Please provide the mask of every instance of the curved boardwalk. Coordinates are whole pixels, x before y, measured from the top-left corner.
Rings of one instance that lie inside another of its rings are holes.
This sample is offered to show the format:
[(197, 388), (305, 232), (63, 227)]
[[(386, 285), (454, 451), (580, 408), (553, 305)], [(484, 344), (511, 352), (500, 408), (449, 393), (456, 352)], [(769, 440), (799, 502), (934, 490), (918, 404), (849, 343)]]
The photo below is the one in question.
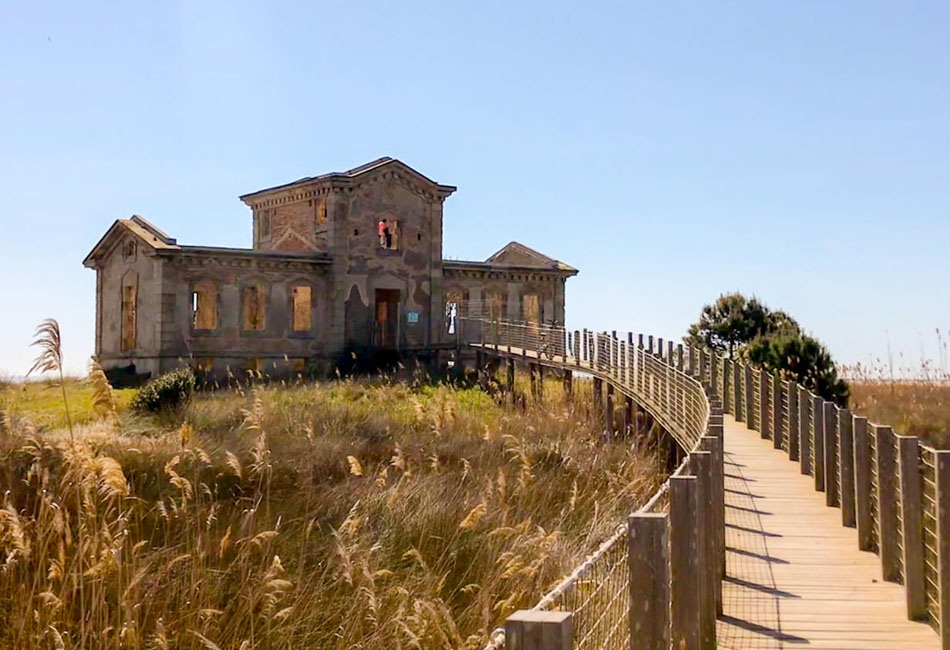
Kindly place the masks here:
[(798, 464), (789, 461), (785, 452), (773, 449), (772, 443), (727, 415), (725, 419), (725, 460), (727, 577), (723, 583), (723, 614), (718, 624), (718, 646), (731, 649), (762, 648), (919, 649), (940, 648), (938, 637), (927, 624), (907, 621), (904, 588), (882, 580), (879, 557), (871, 553), (859, 551), (856, 530), (842, 527), (840, 510), (826, 506), (824, 493), (814, 491), (814, 479), (800, 474)]

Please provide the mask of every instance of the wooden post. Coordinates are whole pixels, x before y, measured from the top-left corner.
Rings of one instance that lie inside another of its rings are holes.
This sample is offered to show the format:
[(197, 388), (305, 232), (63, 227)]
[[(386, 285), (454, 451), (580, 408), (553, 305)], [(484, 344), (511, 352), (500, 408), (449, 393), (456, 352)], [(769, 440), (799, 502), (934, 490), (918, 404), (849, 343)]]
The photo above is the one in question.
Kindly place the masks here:
[(716, 588), (716, 565), (714, 558), (716, 551), (714, 532), (716, 518), (713, 510), (715, 506), (713, 500), (713, 460), (712, 453), (708, 451), (691, 452), (689, 459), (691, 473), (697, 478), (698, 490), (697, 529), (699, 533), (698, 555), (700, 573), (698, 583), (700, 594), (700, 645), (704, 648), (716, 648), (716, 613), (717, 609)]
[(852, 417), (848, 409), (839, 409), (837, 415), (837, 428), (839, 436), (840, 480), (840, 501), (842, 516), (842, 525), (849, 527), (855, 527), (855, 483), (854, 444), (852, 426)]
[(572, 612), (567, 612), (520, 610), (508, 617), (504, 624), (505, 634), (505, 650), (572, 650)]
[(588, 338), (588, 331), (583, 328), (581, 341), (582, 345), (582, 350), (581, 357), (583, 361), (590, 361), (589, 353)]
[(622, 422), (623, 429), (622, 434), (625, 436), (631, 436), (632, 432), (633, 412), (633, 401), (631, 397), (625, 395), (624, 400), (623, 415), (622, 413), (623, 423)]
[(756, 430), (754, 402), (754, 395), (753, 372), (751, 365), (744, 363), (744, 406), (743, 410), (747, 427), (752, 430)]
[(719, 370), (721, 365), (721, 361), (717, 353), (714, 350), (710, 355), (710, 384), (711, 394), (716, 396), (720, 395), (720, 387)]
[(723, 406), (726, 413), (734, 413), (733, 401), (731, 392), (732, 388), (732, 361), (729, 359), (723, 359), (723, 381), (722, 390)]
[(838, 486), (839, 474), (838, 462), (837, 458), (838, 454), (837, 407), (833, 402), (825, 401), (823, 405), (823, 429), (824, 451), (823, 455), (825, 468), (826, 506), (831, 507), (837, 507), (840, 502)]
[(799, 420), (799, 451), (800, 473), (804, 475), (811, 475), (811, 440), (809, 418), (809, 414), (812, 404), (807, 390), (798, 384)]
[(634, 650), (668, 650), (670, 646), (670, 552), (667, 514), (637, 513), (629, 516), (628, 523), (629, 610), (629, 649)]
[(773, 446), (774, 449), (781, 449), (784, 436), (784, 423), (782, 417), (782, 406), (783, 400), (782, 381), (777, 371), (771, 376), (771, 399), (772, 403), (771, 422), (770, 430), (772, 434)]
[(671, 604), (671, 639), (673, 648), (700, 648), (700, 604), (701, 600), (699, 554), (698, 505), (698, 481), (696, 477), (671, 476), (669, 489), (670, 501), (669, 526), (670, 542)]
[(826, 482), (825, 478), (826, 472), (824, 441), (824, 427), (823, 408), (824, 400), (818, 396), (812, 395), (812, 413), (813, 435), (812, 441), (814, 458), (813, 469), (814, 484), (816, 491), (826, 491)]
[(868, 422), (867, 418), (853, 415), (852, 422), (852, 432), (854, 455), (855, 520), (858, 534), (858, 546), (861, 551), (873, 551), (872, 541), (873, 525), (870, 509), (872, 496), (871, 473), (871, 465)]
[(614, 433), (614, 425), (613, 421), (614, 413), (614, 385), (610, 382), (606, 382), (606, 401), (604, 411), (604, 428), (605, 434), (609, 437), (613, 437)]
[(731, 364), (733, 372), (733, 415), (737, 422), (743, 422), (744, 418), (741, 412), (741, 398), (742, 394), (741, 381), (742, 378), (740, 364), (732, 360)]
[(568, 369), (565, 370), (563, 370), (563, 387), (565, 398), (569, 401), (573, 398), (573, 371)]
[(939, 632), (943, 649), (947, 650), (950, 646), (950, 450), (935, 450), (934, 455), (936, 498), (936, 543), (937, 547), (938, 599)]
[(759, 387), (759, 411), (757, 415), (757, 423), (761, 438), (766, 439), (771, 438), (770, 423), (769, 398), (770, 376), (765, 368), (761, 368), (758, 373)]
[(529, 373), (532, 396), (535, 400), (539, 400), (540, 394), (540, 389), (539, 372), (540, 368), (538, 364), (533, 363), (529, 363)]
[(593, 416), (595, 420), (602, 419), (603, 399), (603, 381), (595, 376), (592, 381), (593, 399), (593, 403), (594, 411)]
[(903, 583), (905, 591), (908, 619), (915, 620), (926, 618), (927, 611), (925, 585), (924, 560), (923, 520), (919, 447), (917, 438), (912, 436), (901, 436), (897, 438), (900, 481), (899, 492), (902, 523), (903, 571)]
[(710, 518), (707, 522), (705, 534), (710, 537), (711, 552), (707, 562), (714, 568), (714, 592), (717, 617), (722, 614), (722, 580), (724, 576), (725, 556), (725, 531), (723, 455), (720, 437), (713, 435), (708, 435), (701, 438), (701, 450), (711, 453), (712, 467), (710, 498), (707, 502)]
[(508, 358), (506, 361), (506, 384), (508, 396), (512, 404), (515, 400), (515, 392), (514, 388), (515, 378), (515, 363), (514, 359)]
[(900, 578), (899, 555), (900, 551), (897, 534), (897, 510), (896, 487), (893, 480), (896, 467), (895, 438), (889, 426), (871, 425), (876, 442), (876, 457), (878, 484), (877, 494), (871, 497), (877, 498), (879, 523), (879, 551), (884, 581), (898, 582)]
[(800, 447), (800, 429), (799, 410), (798, 385), (787, 380), (785, 384), (788, 406), (788, 452), (789, 460), (795, 462), (799, 461)]
[(682, 372), (684, 369), (685, 362), (684, 355), (684, 349), (682, 344), (677, 344), (677, 369)]

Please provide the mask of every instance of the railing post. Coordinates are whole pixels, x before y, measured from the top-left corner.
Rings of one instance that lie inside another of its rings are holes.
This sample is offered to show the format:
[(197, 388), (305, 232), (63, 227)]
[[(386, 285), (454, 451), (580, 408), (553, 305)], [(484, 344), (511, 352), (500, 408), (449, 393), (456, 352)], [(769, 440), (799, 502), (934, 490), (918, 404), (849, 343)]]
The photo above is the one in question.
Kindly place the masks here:
[(733, 398), (731, 392), (732, 388), (732, 361), (725, 357), (722, 362), (723, 368), (723, 379), (722, 394), (724, 411), (728, 413), (735, 413)]
[(685, 360), (684, 357), (684, 349), (682, 344), (677, 344), (677, 368), (681, 373), (684, 369)]
[(630, 515), (628, 522), (629, 612), (629, 650), (668, 650), (670, 646), (670, 552), (667, 514), (638, 513)]
[(798, 388), (797, 384), (787, 380), (785, 387), (787, 397), (788, 411), (788, 425), (787, 429), (788, 445), (788, 454), (789, 460), (795, 462), (799, 461), (800, 447), (800, 430)]
[(731, 362), (733, 373), (733, 385), (734, 389), (733, 404), (733, 415), (737, 422), (744, 422), (745, 418), (742, 413), (742, 406), (741, 402), (743, 393), (741, 384), (742, 376), (741, 365), (734, 360)]
[(871, 474), (871, 465), (868, 422), (867, 418), (859, 416), (852, 416), (852, 433), (854, 454), (855, 521), (858, 534), (858, 546), (861, 551), (872, 551), (873, 522), (870, 509), (871, 499), (876, 497), (872, 495)]
[(837, 405), (827, 400), (823, 404), (823, 429), (824, 451), (823, 455), (825, 467), (826, 506), (835, 507), (840, 503), (838, 487), (839, 471), (837, 458), (838, 454)]
[(698, 486), (697, 503), (697, 527), (700, 537), (698, 546), (700, 607), (700, 647), (714, 649), (716, 645), (716, 613), (717, 609), (716, 586), (716, 564), (714, 560), (715, 548), (714, 531), (716, 519), (713, 510), (715, 506), (713, 499), (713, 457), (710, 451), (693, 451), (689, 458), (691, 472), (697, 479)]
[(701, 437), (702, 450), (711, 453), (712, 467), (710, 498), (707, 502), (709, 509), (710, 518), (707, 522), (705, 534), (710, 537), (710, 553), (707, 559), (708, 563), (713, 567), (715, 605), (717, 616), (722, 614), (722, 579), (724, 575), (723, 569), (725, 561), (725, 531), (723, 453), (720, 439), (710, 431), (710, 435)]
[(700, 583), (698, 514), (698, 482), (696, 477), (672, 476), (670, 480), (670, 511), (669, 515), (671, 591), (671, 639), (673, 648), (700, 648), (700, 607), (701, 591), (698, 587)]
[(937, 548), (938, 600), (939, 632), (944, 649), (950, 648), (950, 450), (935, 450), (934, 455), (936, 497), (936, 542)]
[(782, 382), (779, 373), (775, 372), (771, 378), (771, 396), (772, 402), (771, 425), (770, 429), (772, 433), (773, 449), (781, 449), (784, 436), (784, 424), (782, 416), (782, 409), (783, 397)]
[(813, 468), (814, 485), (816, 491), (826, 491), (826, 486), (825, 476), (826, 472), (824, 440), (824, 428), (823, 407), (824, 401), (820, 396), (812, 395), (812, 424), (813, 430), (812, 447), (814, 459)]
[(509, 616), (504, 625), (505, 633), (505, 650), (572, 650), (572, 612), (567, 612), (520, 610)]
[(710, 387), (712, 395), (719, 395), (720, 387), (719, 374), (720, 360), (717, 352), (713, 351), (710, 354)]
[(897, 583), (900, 577), (896, 511), (897, 503), (893, 480), (896, 467), (895, 440), (890, 426), (871, 425), (876, 444), (876, 460), (878, 484), (876, 494), (871, 498), (877, 498), (879, 523), (879, 551), (882, 567), (883, 580)]
[(897, 438), (900, 481), (899, 491), (902, 522), (903, 550), (903, 583), (905, 591), (908, 619), (919, 620), (926, 617), (927, 613), (925, 583), (922, 502), (919, 446), (916, 436), (901, 436)]
[(811, 408), (811, 402), (808, 391), (800, 385), (798, 385), (799, 423), (799, 451), (800, 473), (804, 475), (811, 475), (811, 441), (809, 419), (809, 411)]
[(842, 516), (842, 525), (848, 527), (855, 527), (855, 482), (854, 443), (852, 427), (852, 417), (848, 409), (839, 409), (837, 413), (837, 428), (839, 436), (840, 480), (840, 501)]
[(753, 430), (757, 430), (755, 419), (753, 370), (751, 365), (747, 363), (744, 366), (744, 380), (745, 396), (744, 413), (747, 427)]
[(760, 431), (761, 438), (766, 439), (770, 438), (771, 434), (769, 424), (769, 413), (768, 402), (770, 379), (769, 374), (764, 367), (759, 369), (758, 375), (759, 385), (759, 410), (757, 417), (758, 430)]

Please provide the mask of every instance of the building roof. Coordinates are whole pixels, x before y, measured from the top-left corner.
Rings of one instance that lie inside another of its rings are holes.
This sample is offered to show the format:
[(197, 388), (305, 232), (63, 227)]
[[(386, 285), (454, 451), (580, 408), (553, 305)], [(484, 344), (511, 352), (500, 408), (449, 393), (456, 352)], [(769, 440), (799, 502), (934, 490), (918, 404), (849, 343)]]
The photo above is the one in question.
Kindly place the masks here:
[(578, 274), (578, 270), (560, 261), (543, 254), (519, 242), (512, 241), (485, 260), (487, 264), (503, 266), (518, 266), (550, 268), (574, 274)]
[(144, 244), (157, 251), (164, 250), (181, 250), (175, 239), (171, 238), (161, 230), (139, 215), (134, 215), (129, 219), (121, 219), (114, 222), (85, 258), (83, 264), (88, 267), (93, 266), (96, 259), (109, 252), (117, 239), (124, 233), (130, 233), (137, 237)]
[(453, 186), (439, 184), (401, 161), (391, 157), (382, 157), (375, 160), (342, 172), (332, 172), (319, 175), (301, 178), (291, 182), (263, 189), (240, 196), (239, 198), (246, 203), (250, 199), (266, 194), (300, 185), (312, 184), (323, 181), (336, 180), (352, 181), (385, 167), (390, 166), (398, 167), (438, 190), (442, 195), (447, 196), (455, 192), (457, 188)]

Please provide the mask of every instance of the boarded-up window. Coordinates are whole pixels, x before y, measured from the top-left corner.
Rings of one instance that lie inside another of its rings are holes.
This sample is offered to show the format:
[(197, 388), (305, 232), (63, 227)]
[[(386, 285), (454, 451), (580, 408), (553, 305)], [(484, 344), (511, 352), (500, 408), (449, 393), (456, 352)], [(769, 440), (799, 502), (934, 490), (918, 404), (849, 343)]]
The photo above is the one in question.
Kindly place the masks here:
[(485, 298), (485, 306), (486, 316), (492, 320), (505, 320), (507, 317), (507, 294), (500, 292), (489, 292)]
[(522, 317), (525, 322), (531, 324), (539, 324), (542, 319), (540, 297), (536, 294), (525, 294), (522, 298)]
[(124, 284), (122, 287), (122, 305), (121, 309), (122, 313), (121, 351), (130, 351), (136, 348), (136, 330), (137, 288), (137, 284)]
[(203, 281), (195, 284), (192, 294), (193, 325), (195, 329), (204, 330), (213, 330), (217, 328), (217, 287), (215, 283), (210, 281)]
[(250, 285), (244, 287), (242, 293), (242, 328), (245, 330), (265, 330), (265, 287), (258, 285)]
[(292, 314), (293, 331), (298, 332), (306, 332), (311, 330), (311, 286), (300, 285), (302, 286), (294, 286), (292, 292), (293, 305)]

